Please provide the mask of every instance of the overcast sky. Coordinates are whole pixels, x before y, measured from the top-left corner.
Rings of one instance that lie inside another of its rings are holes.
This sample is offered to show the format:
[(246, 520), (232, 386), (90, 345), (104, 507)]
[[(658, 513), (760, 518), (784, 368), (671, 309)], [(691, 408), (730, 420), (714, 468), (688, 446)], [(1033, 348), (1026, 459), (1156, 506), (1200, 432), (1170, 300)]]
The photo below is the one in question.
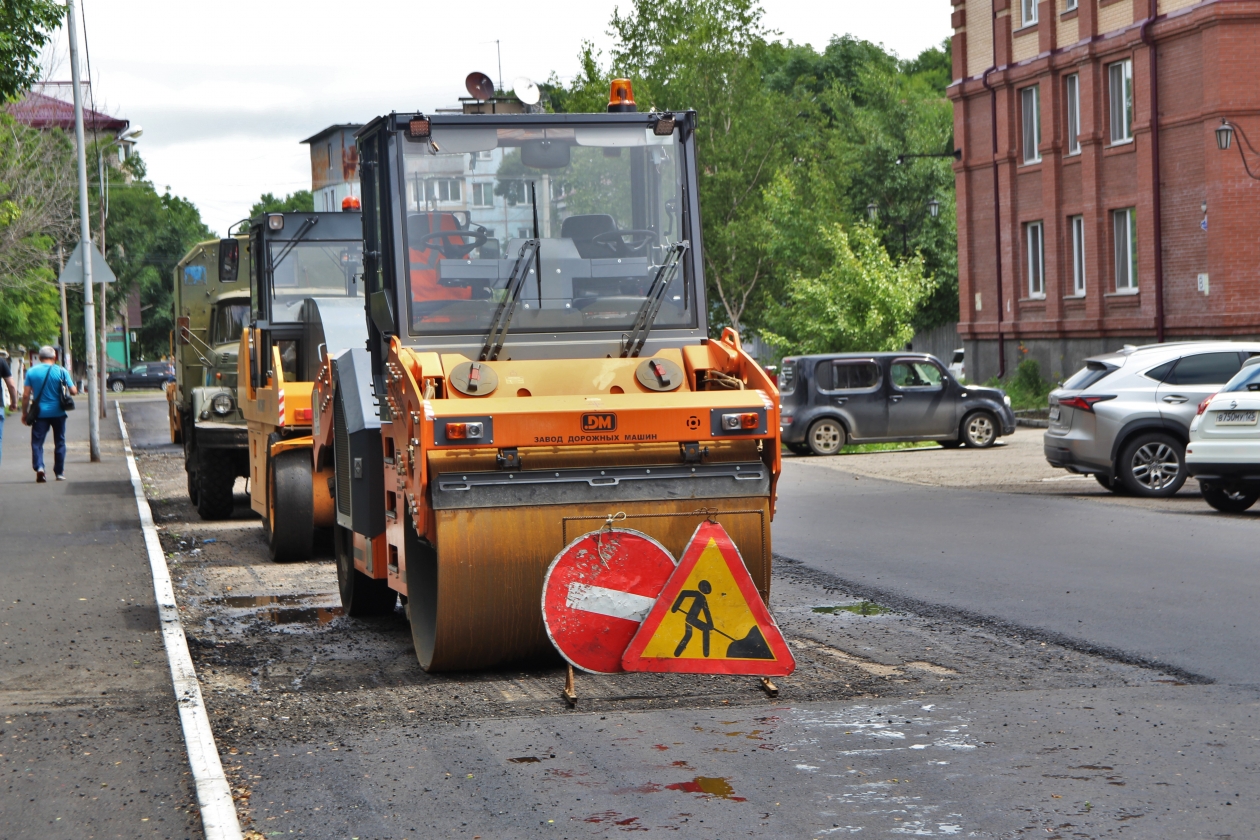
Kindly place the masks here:
[[(209, 227), (222, 235), (264, 191), (283, 194), (310, 187), (309, 151), (298, 141), (333, 123), (362, 122), (388, 111), (452, 106), (463, 93), (463, 79), (474, 69), (499, 77), (495, 38), (501, 40), (502, 76), (508, 86), (519, 75), (543, 81), (554, 72), (566, 79), (576, 72), (581, 41), (591, 40), (606, 52), (612, 43), (605, 30), (617, 0), (549, 0), (539, 3), (487, 1), (446, 3), (363, 0), (353, 3), (277, 0), (80, 0), (94, 76), (97, 107), (145, 128), (139, 146), (153, 184), (194, 201)], [(905, 58), (950, 36), (947, 0), (765, 0), (766, 24), (784, 39), (821, 48), (834, 36), (848, 33), (883, 45)], [(62, 62), (56, 77), (69, 79), (69, 62)]]

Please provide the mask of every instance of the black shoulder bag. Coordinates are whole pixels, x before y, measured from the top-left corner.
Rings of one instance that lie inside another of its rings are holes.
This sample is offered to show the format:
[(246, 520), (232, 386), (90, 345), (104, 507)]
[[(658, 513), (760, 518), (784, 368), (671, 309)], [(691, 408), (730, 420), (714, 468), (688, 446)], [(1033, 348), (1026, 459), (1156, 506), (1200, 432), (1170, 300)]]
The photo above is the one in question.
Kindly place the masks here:
[(70, 385), (66, 382), (65, 377), (64, 368), (58, 368), (58, 376), (61, 381), (60, 390), (60, 404), (63, 411), (70, 411), (75, 410), (76, 406), (73, 396), (69, 393), (70, 389)]
[(35, 422), (39, 419), (39, 407), (42, 396), (47, 387), (48, 382), (52, 375), (52, 371), (49, 371), (45, 376), (38, 394), (32, 400), (28, 405), (24, 421), (29, 426), (33, 426)]

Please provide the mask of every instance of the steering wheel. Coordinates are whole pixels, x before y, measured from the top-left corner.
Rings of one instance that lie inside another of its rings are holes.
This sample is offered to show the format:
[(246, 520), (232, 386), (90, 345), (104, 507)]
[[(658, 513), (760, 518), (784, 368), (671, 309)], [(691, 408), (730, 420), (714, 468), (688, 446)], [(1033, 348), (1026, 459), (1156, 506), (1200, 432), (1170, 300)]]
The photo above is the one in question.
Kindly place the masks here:
[[(489, 237), (484, 231), (476, 230), (454, 230), (450, 231), (436, 231), (423, 236), (418, 243), (411, 246), (422, 251), (436, 247), (444, 257), (451, 259), (464, 258), (473, 250), (484, 244)], [(465, 240), (472, 238), (471, 244)]]
[(641, 229), (626, 229), (620, 230), (605, 231), (592, 237), (591, 242), (614, 246), (618, 251), (623, 253), (638, 252), (644, 250), (646, 246), (658, 244), (659, 240), (658, 234), (654, 231)]

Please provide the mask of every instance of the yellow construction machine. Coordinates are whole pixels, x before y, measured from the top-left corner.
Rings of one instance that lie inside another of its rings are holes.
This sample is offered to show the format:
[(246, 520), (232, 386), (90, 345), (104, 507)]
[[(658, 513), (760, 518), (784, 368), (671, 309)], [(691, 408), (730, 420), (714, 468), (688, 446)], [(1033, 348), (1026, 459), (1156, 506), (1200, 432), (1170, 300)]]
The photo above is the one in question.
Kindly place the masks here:
[(332, 354), (328, 377), (315, 383), (316, 428), (331, 429), (335, 485), (337, 567), (343, 605), (352, 616), (391, 611), (402, 594), (419, 662), (429, 671), (480, 669), (554, 656), (539, 607), (548, 563), (571, 541), (611, 521), (651, 535), (678, 558), (700, 522), (715, 518), (733, 538), (763, 598), (768, 598), (771, 575), (770, 526), (780, 459), (777, 385), (727, 328), (717, 340), (708, 333), (694, 138), (696, 113), (638, 113), (627, 81), (616, 81), (608, 114), (391, 114), (373, 120), (357, 134), (362, 176), (367, 347)]
[(362, 229), (360, 212), (326, 213), (270, 213), (251, 221), (249, 235), (252, 269), (250, 276), (251, 323), (241, 334), (237, 376), (239, 401), (247, 425), (251, 507), (261, 516), (273, 561), (309, 560), (317, 532), (334, 524), (330, 446), (317, 447), (312, 431), (312, 388), (331, 352), (364, 346), (366, 330), (360, 287), (362, 271)]

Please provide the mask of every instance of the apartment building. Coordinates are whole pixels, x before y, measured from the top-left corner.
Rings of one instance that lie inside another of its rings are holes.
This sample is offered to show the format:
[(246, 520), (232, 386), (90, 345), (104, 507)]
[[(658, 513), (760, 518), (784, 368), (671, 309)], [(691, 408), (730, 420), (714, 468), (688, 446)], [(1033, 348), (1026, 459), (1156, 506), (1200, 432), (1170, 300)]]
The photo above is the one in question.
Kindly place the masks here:
[[(1260, 337), (1260, 186), (1247, 171), (1260, 175), (1260, 158), (1244, 137), (1260, 145), (1260, 87), (1253, 82), (1260, 65), (1260, 1), (1247, 0), (952, 0), (955, 140), (964, 153), (956, 168), (960, 288), (960, 334), (973, 380), (1011, 372), (1022, 357), (1036, 358), (1048, 377), (1070, 375), (1086, 356), (1132, 344), (1216, 337)], [(1230, 149), (1219, 149), (1216, 130), (1226, 118), (1232, 126)]]

